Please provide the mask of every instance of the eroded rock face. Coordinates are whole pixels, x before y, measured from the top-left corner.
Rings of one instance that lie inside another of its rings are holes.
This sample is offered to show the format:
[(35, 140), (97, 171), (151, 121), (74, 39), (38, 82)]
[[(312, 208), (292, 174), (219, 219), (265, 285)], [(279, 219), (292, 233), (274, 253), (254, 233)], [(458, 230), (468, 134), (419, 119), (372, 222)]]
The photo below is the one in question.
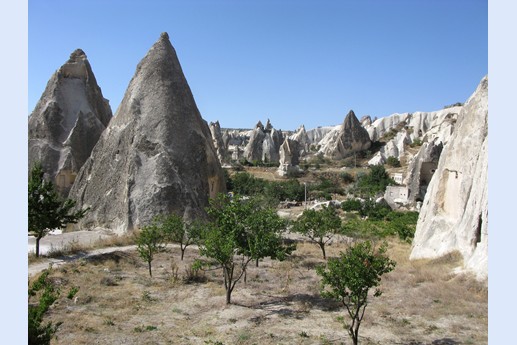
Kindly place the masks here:
[(212, 142), (209, 127), (201, 117), (175, 52), (165, 32), (138, 65), (115, 116), (99, 140), (90, 157), (83, 166), (70, 193), (70, 197), (77, 201), (77, 207), (91, 207), (90, 212), (75, 226), (81, 228), (106, 228), (122, 233), (146, 224), (157, 214), (174, 212), (188, 219), (203, 215), (209, 199), (225, 189), (223, 174)]
[(112, 113), (109, 103), (103, 96), (100, 88), (97, 83), (86, 55), (81, 49), (77, 49), (70, 55), (70, 59), (53, 74), (28, 121), (28, 155), (29, 169), (37, 161), (41, 162), (44, 171), (55, 184), (58, 190), (63, 196), (67, 196), (76, 176), (111, 119)]
[[(224, 139), (222, 134), (220, 125), (218, 121), (214, 122), (216, 123), (210, 122), (209, 126), (213, 143), (217, 153), (218, 158), (221, 164), (227, 163), (227, 146)], [(228, 134), (226, 138), (228, 142)]]
[(248, 162), (261, 161), (271, 163), (278, 163), (280, 158), (279, 155), (279, 150), (284, 140), (282, 132), (283, 131), (274, 129), (269, 120), (268, 120), (265, 128), (259, 120), (254, 130), (251, 132), (249, 141), (244, 150), (244, 157)]
[(441, 154), (437, 169), (429, 185), (419, 217), (410, 259), (427, 258), (434, 258), (456, 250), (460, 251), (464, 258), (465, 268), (474, 272), (480, 280), (488, 277), (488, 272), (488, 157), (488, 77), (485, 77), (464, 106), (459, 115), (454, 132)]
[(302, 156), (310, 152), (310, 146), (311, 142), (307, 133), (304, 125), (301, 125), (294, 134), (289, 137), (289, 138), (298, 142), (299, 155)]
[(280, 158), (279, 167), (277, 171), (280, 176), (285, 176), (294, 171), (299, 171), (300, 145), (298, 141), (288, 138), (286, 138), (284, 142), (281, 146), (279, 152)]
[(341, 127), (336, 131), (331, 131), (321, 142), (322, 146), (320, 150), (326, 157), (337, 160), (345, 158), (356, 152), (367, 150), (371, 145), (371, 141), (368, 132), (362, 126), (352, 110), (347, 115)]

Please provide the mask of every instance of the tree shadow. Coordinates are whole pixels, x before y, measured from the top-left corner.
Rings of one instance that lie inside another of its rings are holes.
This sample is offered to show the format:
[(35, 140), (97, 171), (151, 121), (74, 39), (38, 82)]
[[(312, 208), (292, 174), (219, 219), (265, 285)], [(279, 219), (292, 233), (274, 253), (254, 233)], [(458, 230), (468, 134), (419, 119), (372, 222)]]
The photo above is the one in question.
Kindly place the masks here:
[(404, 343), (404, 345), (458, 345), (461, 343), (451, 338), (441, 338), (443, 339), (438, 339), (433, 341), (429, 344), (430, 343), (425, 343), (418, 341), (413, 341), (413, 340), (407, 343)]

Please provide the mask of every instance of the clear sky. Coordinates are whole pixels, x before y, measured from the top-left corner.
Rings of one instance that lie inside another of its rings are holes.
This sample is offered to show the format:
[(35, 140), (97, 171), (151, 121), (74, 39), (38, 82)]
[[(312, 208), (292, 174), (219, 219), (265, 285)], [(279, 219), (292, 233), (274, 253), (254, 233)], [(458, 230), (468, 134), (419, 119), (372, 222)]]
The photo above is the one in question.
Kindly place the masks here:
[(484, 75), (488, 74), (488, 0), (437, 0), (271, 1), (222, 0), (202, 1), (61, 0), (45, 1), (29, 0), (28, 109), (33, 110), (51, 75), (68, 59), (71, 52), (77, 48), (84, 49), (105, 98), (109, 99), (114, 115), (139, 62), (162, 32), (168, 32), (203, 118), (209, 122), (219, 120), (222, 127), (251, 128), (260, 120), (270, 119), (275, 128), (294, 130), (302, 123), (308, 128), (340, 124), (351, 108), (358, 117), (366, 115), (381, 117), (397, 112), (434, 111), (456, 102), (464, 102), (473, 92)]

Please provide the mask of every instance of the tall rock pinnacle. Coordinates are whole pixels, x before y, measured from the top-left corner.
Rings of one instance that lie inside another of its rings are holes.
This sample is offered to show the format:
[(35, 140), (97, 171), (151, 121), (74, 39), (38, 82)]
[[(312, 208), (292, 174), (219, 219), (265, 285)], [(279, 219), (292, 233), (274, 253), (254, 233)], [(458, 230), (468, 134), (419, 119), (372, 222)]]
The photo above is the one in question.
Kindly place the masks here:
[(356, 152), (367, 150), (371, 145), (371, 141), (367, 131), (361, 124), (352, 110), (350, 110), (341, 126), (337, 130), (329, 132), (321, 141), (322, 148), (319, 150), (327, 157), (337, 160), (345, 158)]
[(163, 33), (139, 64), (114, 117), (80, 172), (69, 196), (76, 200), (79, 207), (92, 207), (87, 215), (77, 226), (83, 228), (103, 227), (120, 233), (146, 225), (156, 214), (173, 212), (190, 219), (203, 214), (209, 199), (225, 189), (224, 179), (207, 123), (202, 119), (180, 65), (179, 61), (166, 33)]
[(37, 162), (41, 162), (44, 171), (56, 185), (61, 194), (66, 196), (79, 170), (90, 155), (93, 148), (112, 117), (112, 112), (108, 102), (103, 96), (84, 51), (77, 49), (70, 55), (70, 59), (58, 70), (51, 77), (40, 99), (30, 117), (28, 123), (29, 136), (28, 151), (29, 168)]

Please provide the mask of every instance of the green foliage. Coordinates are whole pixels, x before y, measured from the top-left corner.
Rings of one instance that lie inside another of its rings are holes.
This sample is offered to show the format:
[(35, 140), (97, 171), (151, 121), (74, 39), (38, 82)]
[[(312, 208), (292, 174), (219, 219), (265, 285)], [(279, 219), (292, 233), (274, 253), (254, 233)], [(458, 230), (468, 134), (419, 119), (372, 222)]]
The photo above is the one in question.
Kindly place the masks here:
[(79, 287), (74, 286), (72, 287), (71, 287), (67, 295), (68, 300), (69, 299), (72, 299), (77, 293), (79, 291)]
[(341, 220), (333, 207), (324, 207), (320, 210), (305, 210), (298, 220), (293, 225), (293, 231), (297, 232), (309, 238), (313, 242), (319, 246), (322, 251), (323, 257), (326, 259), (325, 245), (329, 242), (336, 233), (338, 233), (341, 227)]
[(165, 241), (178, 244), (180, 245), (181, 255), (181, 260), (183, 260), (186, 248), (192, 244), (199, 242), (203, 228), (203, 224), (197, 220), (186, 224), (181, 216), (174, 214), (167, 215), (162, 215), (155, 218), (160, 232), (163, 234)]
[(384, 238), (390, 236), (397, 236), (402, 240), (410, 242), (414, 236), (418, 216), (418, 212), (403, 212), (389, 211), (383, 218), (377, 219), (373, 217), (366, 219), (359, 219), (356, 217), (348, 217), (347, 221), (343, 223), (341, 234), (356, 238), (372, 238), (370, 239)]
[(39, 295), (39, 301), (35, 304), (28, 304), (28, 345), (45, 345), (49, 344), (61, 323), (54, 324), (50, 322), (43, 324), (43, 317), (51, 305), (56, 301), (59, 296), (59, 291), (52, 284), (48, 277), (50, 273), (50, 270), (44, 270), (35, 282), (29, 286), (28, 291), (29, 298)]
[(362, 208), (362, 204), (360, 200), (356, 199), (350, 199), (343, 201), (341, 204), (341, 206), (343, 210), (348, 212), (353, 211), (360, 211)]
[(267, 257), (282, 260), (293, 251), (293, 247), (284, 245), (281, 235), (285, 227), (285, 223), (272, 208), (263, 208), (253, 200), (244, 200), (237, 194), (231, 200), (227, 195), (220, 194), (217, 198), (212, 200), (207, 212), (211, 220), (207, 225), (207, 229), (203, 233), (202, 243), (200, 245), (200, 254), (213, 260), (222, 267), (226, 292), (226, 304), (231, 303), (231, 294), (236, 284), (244, 274), (250, 261), (257, 260)]
[(39, 241), (53, 229), (65, 227), (68, 223), (75, 223), (85, 215), (87, 209), (74, 212), (71, 211), (75, 206), (75, 201), (69, 199), (63, 200), (58, 194), (52, 182), (44, 180), (44, 175), (41, 164), (37, 163), (31, 170), (28, 183), (28, 232), (36, 237), (36, 256), (39, 257)]
[(276, 204), (281, 201), (290, 200), (300, 201), (304, 200), (304, 186), (299, 183), (296, 179), (290, 179), (287, 181), (266, 181), (262, 179), (254, 177), (254, 176), (246, 172), (235, 173), (232, 179), (233, 183), (233, 192), (240, 195), (255, 196), (259, 195), (276, 200)]
[(402, 240), (409, 242), (413, 239), (419, 214), (418, 212), (393, 212), (388, 213), (386, 217), (387, 225), (390, 229), (390, 232), (398, 234), (399, 238)]
[(391, 156), (387, 158), (386, 163), (388, 165), (392, 167), (400, 167), (401, 165), (401, 164), (398, 158), (394, 157), (395, 156)]
[(342, 172), (341, 174), (340, 172), (340, 177), (343, 181), (344, 182), (348, 184), (349, 183), (351, 183), (355, 181), (355, 179), (352, 174), (351, 174), (347, 172)]
[(414, 148), (413, 147), (421, 146), (422, 144), (422, 143), (421, 139), (417, 138), (415, 139), (414, 139), (412, 143), (411, 142), (410, 147)]
[(361, 203), (361, 208), (358, 213), (363, 217), (367, 217), (373, 220), (381, 220), (385, 218), (392, 210), (390, 206), (386, 202), (382, 202), (378, 203), (372, 199), (368, 199)]
[(391, 178), (390, 178), (383, 165), (375, 165), (370, 167), (369, 173), (359, 176), (357, 182), (356, 186), (355, 191), (361, 195), (368, 196), (373, 196), (378, 194), (383, 193), (388, 185), (394, 185), (395, 181)]
[[(341, 252), (339, 258), (330, 258), (327, 263), (326, 267), (323, 266), (317, 267), (317, 274), (321, 276), (321, 293), (323, 297), (337, 300), (342, 302), (347, 311), (352, 323), (348, 324), (348, 332), (354, 344), (358, 344), (358, 338), (359, 328), (364, 316), (365, 309), (368, 304), (368, 293), (370, 289), (375, 288), (380, 284), (382, 275), (393, 270), (396, 264), (394, 261), (389, 259), (386, 255), (387, 244), (385, 243), (376, 250), (368, 240), (354, 245), (348, 248), (345, 253)], [(377, 288), (372, 296), (379, 297), (383, 293)]]
[(148, 225), (143, 227), (138, 235), (136, 242), (137, 244), (137, 250), (142, 259), (148, 263), (148, 268), (149, 274), (152, 278), (152, 269), (151, 264), (153, 260), (155, 255), (165, 249), (164, 243), (166, 239), (166, 237), (157, 218), (156, 218)]

